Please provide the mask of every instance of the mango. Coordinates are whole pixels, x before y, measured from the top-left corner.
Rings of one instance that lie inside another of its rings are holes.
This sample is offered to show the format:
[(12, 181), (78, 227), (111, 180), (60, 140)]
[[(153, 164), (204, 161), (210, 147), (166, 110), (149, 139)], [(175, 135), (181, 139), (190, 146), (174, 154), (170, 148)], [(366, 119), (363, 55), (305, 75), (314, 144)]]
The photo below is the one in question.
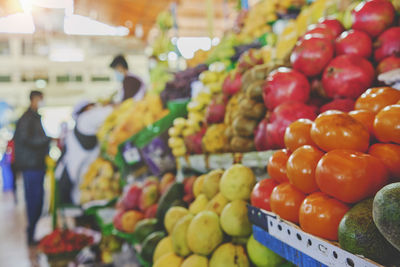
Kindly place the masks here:
[(205, 178), (204, 179), (202, 191), (206, 196), (208, 199), (212, 199), (219, 191), (219, 186), (220, 180), (224, 172), (225, 171), (218, 169), (220, 170), (214, 170), (207, 174)]
[(155, 262), (163, 256), (170, 253), (173, 253), (172, 239), (171, 236), (166, 236), (168, 237), (164, 237), (157, 245), (155, 249), (155, 251), (153, 255), (153, 262)]
[(218, 193), (208, 204), (206, 208), (208, 210), (213, 211), (219, 215), (220, 216), (224, 207), (230, 202), (220, 193)]
[(202, 211), (194, 217), (189, 226), (187, 234), (187, 242), (191, 251), (195, 253), (203, 256), (207, 256), (212, 253), (217, 246), (223, 241), (223, 233), (220, 224), (218, 215), (214, 212), (210, 211)]
[(231, 236), (245, 237), (250, 235), (252, 231), (251, 223), (249, 221), (247, 213), (247, 209), (246, 202), (242, 200), (236, 200), (226, 205), (221, 214), (221, 226), (225, 233)]
[(138, 222), (144, 218), (144, 216), (141, 212), (135, 211), (126, 211), (122, 216), (121, 220), (122, 226), (122, 230), (127, 233), (133, 233), (135, 229), (135, 227), (137, 223)]
[(195, 214), (197, 214), (202, 211), (205, 210), (208, 204), (208, 200), (206, 196), (204, 194), (200, 194), (195, 200), (189, 207), (189, 209), (190, 213)]
[(173, 229), (171, 237), (172, 239), (172, 243), (174, 252), (178, 255), (184, 257), (188, 256), (191, 252), (188, 246), (187, 241), (187, 231), (189, 226), (191, 222), (194, 217), (195, 216), (191, 214), (187, 214), (187, 215), (180, 219), (176, 224)]
[(213, 254), (210, 260), (209, 267), (227, 267), (225, 266), (234, 267), (250, 267), (250, 263), (245, 250), (242, 246), (237, 246), (231, 243), (225, 243), (218, 247)]
[(224, 172), (220, 181), (219, 187), (223, 196), (232, 201), (235, 200), (248, 200), (250, 197), (253, 188), (256, 183), (256, 179), (253, 171), (249, 168), (240, 164), (235, 164)]
[(205, 257), (198, 255), (194, 254), (185, 259), (186, 260), (182, 263), (181, 267), (208, 267), (208, 259)]
[(202, 193), (203, 183), (206, 175), (202, 175), (198, 177), (195, 181), (193, 187), (193, 192), (195, 197), (197, 197)]
[(154, 263), (153, 267), (180, 267), (184, 259), (183, 258), (178, 256), (174, 253), (170, 253), (163, 256)]
[(169, 234), (171, 234), (176, 223), (182, 218), (190, 212), (185, 208), (177, 206), (176, 206), (169, 208), (164, 218), (164, 224), (165, 228)]

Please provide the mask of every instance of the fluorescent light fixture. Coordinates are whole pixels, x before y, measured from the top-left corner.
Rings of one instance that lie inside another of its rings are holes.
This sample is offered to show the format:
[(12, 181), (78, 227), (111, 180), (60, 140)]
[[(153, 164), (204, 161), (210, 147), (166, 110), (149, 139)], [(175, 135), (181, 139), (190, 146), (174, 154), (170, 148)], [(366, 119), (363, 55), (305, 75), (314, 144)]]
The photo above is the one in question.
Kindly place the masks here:
[(10, 33), (27, 34), (31, 34), (35, 32), (35, 28), (33, 19), (32, 15), (31, 15), (27, 13), (16, 13), (18, 14), (14, 14), (4, 17), (0, 18), (0, 33)]
[(49, 58), (51, 61), (58, 62), (80, 62), (84, 60), (84, 52), (82, 49), (73, 47), (53, 47), (55, 48), (51, 48)]
[(47, 85), (47, 84), (46, 80), (40, 79), (38, 80), (36, 80), (35, 83), (36, 88), (40, 89), (44, 89)]
[(177, 46), (180, 52), (185, 59), (188, 59), (193, 58), (195, 52), (201, 49), (205, 51), (207, 51), (211, 49), (212, 42), (210, 38), (208, 37), (179, 37), (177, 41)]
[(76, 15), (69, 15), (64, 18), (64, 33), (71, 35), (87, 35), (110, 36), (127, 36), (129, 33), (129, 29), (121, 26), (117, 27), (111, 26), (106, 24), (89, 18), (84, 16)]
[(74, 6), (73, 5), (73, 0), (19, 0), (19, 1), (24, 12), (30, 13), (32, 10), (32, 6), (37, 6), (47, 8), (52, 8), (69, 9)]

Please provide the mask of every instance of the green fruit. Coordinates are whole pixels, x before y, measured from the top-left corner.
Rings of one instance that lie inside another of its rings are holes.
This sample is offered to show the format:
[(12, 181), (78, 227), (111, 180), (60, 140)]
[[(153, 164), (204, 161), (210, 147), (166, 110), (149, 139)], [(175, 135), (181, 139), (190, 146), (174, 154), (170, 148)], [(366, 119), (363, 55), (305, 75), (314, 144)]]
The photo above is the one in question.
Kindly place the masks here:
[(186, 260), (182, 263), (181, 267), (208, 267), (208, 259), (205, 257), (194, 254), (185, 259)]
[(249, 239), (247, 243), (247, 250), (249, 258), (253, 264), (257, 267), (277, 267), (282, 265), (285, 261), (285, 259), (281, 257), (277, 254), (260, 243), (256, 240), (254, 239), (253, 234)]
[(396, 248), (400, 251), (400, 183), (392, 183), (382, 188), (376, 195), (373, 202), (373, 219), (377, 227), (382, 235)]
[(247, 202), (240, 200), (236, 200), (226, 205), (221, 214), (221, 226), (225, 233), (231, 236), (244, 237), (248, 237), (252, 231), (252, 227), (249, 221), (247, 211)]
[(145, 219), (141, 221), (140, 221), (136, 224), (134, 233), (136, 240), (140, 243), (142, 243), (148, 235), (159, 230), (160, 230), (159, 227), (157, 220), (158, 219), (152, 218), (150, 219)]
[(184, 257), (188, 256), (191, 252), (191, 251), (188, 246), (187, 241), (187, 231), (191, 222), (194, 217), (195, 216), (191, 214), (187, 214), (187, 215), (180, 219), (176, 224), (173, 229), (171, 237), (172, 239), (173, 249), (176, 254), (180, 256)]
[(245, 249), (241, 246), (236, 246), (231, 243), (225, 243), (218, 247), (213, 254), (210, 260), (209, 267), (249, 267), (250, 265), (249, 260), (246, 254)]
[(149, 235), (144, 241), (142, 247), (142, 251), (141, 249), (140, 255), (142, 258), (143, 259), (148, 262), (152, 262), (153, 255), (157, 245), (166, 235), (167, 234), (163, 231), (158, 231)]
[(344, 249), (354, 254), (361, 255), (380, 263), (387, 263), (396, 256), (396, 251), (382, 235), (374, 224), (372, 216), (372, 211), (373, 199), (371, 198), (357, 204), (351, 209), (350, 209), (342, 219), (339, 225), (338, 232), (338, 238), (340, 246)]
[(161, 225), (164, 221), (165, 214), (175, 201), (178, 200), (183, 199), (184, 191), (184, 187), (182, 183), (174, 182), (169, 188), (161, 197), (158, 203), (157, 213), (156, 214), (156, 218)]

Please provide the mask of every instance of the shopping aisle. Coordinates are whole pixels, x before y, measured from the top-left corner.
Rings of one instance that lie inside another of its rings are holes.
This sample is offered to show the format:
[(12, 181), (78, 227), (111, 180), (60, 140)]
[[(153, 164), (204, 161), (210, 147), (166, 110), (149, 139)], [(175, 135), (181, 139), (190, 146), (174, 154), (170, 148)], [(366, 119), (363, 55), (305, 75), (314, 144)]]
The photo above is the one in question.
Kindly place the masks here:
[(29, 254), (26, 244), (25, 227), (26, 229), (25, 208), (22, 198), (19, 198), (19, 202), (16, 206), (12, 193), (6, 193), (0, 192), (0, 216), (1, 220), (0, 225), (0, 267), (30, 267)]

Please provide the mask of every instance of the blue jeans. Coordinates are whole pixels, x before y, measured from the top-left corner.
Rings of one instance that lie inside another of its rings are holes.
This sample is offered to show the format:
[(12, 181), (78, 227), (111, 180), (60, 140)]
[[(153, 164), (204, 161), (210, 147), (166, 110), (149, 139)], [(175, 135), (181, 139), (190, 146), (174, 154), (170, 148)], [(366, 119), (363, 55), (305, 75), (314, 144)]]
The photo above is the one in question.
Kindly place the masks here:
[(37, 223), (40, 217), (42, 211), (44, 195), (44, 189), (43, 187), (45, 172), (44, 170), (27, 170), (23, 171), (24, 185), (25, 194), (26, 206), (28, 220), (27, 235), (29, 244), (34, 241), (34, 237), (35, 229)]

